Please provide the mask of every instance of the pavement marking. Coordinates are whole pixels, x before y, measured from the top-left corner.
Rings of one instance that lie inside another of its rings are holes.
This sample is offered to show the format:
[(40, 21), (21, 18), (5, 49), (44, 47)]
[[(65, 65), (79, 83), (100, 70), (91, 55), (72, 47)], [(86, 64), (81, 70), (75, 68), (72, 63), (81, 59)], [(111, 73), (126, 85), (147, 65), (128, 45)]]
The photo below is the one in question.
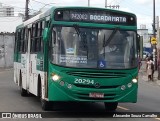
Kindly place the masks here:
[(155, 118), (156, 120), (160, 120), (160, 118)]
[(128, 111), (126, 110), (130, 110), (124, 107), (118, 106), (119, 109), (122, 109)]

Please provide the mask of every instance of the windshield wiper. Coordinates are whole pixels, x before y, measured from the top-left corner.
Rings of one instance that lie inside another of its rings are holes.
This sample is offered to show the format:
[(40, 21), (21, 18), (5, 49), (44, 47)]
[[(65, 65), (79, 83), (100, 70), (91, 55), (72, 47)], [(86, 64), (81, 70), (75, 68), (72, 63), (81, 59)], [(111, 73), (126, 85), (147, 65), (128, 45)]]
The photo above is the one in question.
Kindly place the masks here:
[(78, 36), (80, 35), (80, 31), (79, 26), (78, 24), (74, 24), (73, 26), (75, 29)]
[(78, 36), (79, 37), (80, 37), (84, 48), (87, 49), (87, 54), (88, 52), (87, 39), (85, 34), (81, 32), (80, 33), (79, 25), (78, 24), (74, 24), (73, 27), (74, 27), (76, 32)]
[(105, 45), (104, 47), (105, 43), (105, 35), (104, 33), (103, 44), (104, 52), (103, 55), (105, 59)]
[[(104, 42), (103, 47), (106, 47), (110, 42), (116, 33), (119, 28), (118, 27), (114, 29), (114, 30), (110, 35), (108, 39)], [(105, 37), (104, 35), (104, 39), (105, 41)]]

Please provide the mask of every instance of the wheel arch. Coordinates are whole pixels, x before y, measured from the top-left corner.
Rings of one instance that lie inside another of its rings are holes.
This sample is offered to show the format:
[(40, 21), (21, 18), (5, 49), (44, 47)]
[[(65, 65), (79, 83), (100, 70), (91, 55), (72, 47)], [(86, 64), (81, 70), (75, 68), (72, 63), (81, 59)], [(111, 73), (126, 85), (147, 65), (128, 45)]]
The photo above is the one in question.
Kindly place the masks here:
[(20, 68), (19, 73), (19, 77), (18, 86), (22, 86), (22, 72)]
[(42, 75), (38, 74), (38, 78), (37, 89), (37, 96), (40, 97), (41, 85), (42, 84), (41, 80), (41, 76)]

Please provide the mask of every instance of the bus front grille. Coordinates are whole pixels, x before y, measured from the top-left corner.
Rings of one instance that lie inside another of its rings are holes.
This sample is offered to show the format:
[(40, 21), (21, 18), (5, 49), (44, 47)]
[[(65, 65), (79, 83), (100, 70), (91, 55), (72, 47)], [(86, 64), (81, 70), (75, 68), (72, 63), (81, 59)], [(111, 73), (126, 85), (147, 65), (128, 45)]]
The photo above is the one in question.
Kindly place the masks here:
[(81, 77), (92, 78), (120, 78), (128, 76), (125, 74), (127, 73), (119, 72), (93, 72), (89, 71), (91, 72), (85, 71), (75, 71), (77, 72), (73, 71), (67, 71), (69, 72), (65, 72), (69, 75)]
[(94, 86), (96, 85), (85, 85), (77, 84), (73, 84), (77, 87), (84, 88), (94, 88), (95, 90), (95, 88), (98, 89), (114, 89), (118, 87), (119, 87), (119, 85), (111, 86), (101, 86), (97, 88)]

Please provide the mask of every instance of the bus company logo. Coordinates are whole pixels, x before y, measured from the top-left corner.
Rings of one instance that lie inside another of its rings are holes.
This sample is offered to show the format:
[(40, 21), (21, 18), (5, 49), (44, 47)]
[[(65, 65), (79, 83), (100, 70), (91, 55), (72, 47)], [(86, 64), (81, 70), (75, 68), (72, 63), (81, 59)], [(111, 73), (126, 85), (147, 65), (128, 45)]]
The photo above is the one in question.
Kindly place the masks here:
[(2, 119), (7, 118), (12, 118), (12, 117), (11, 113), (2, 113)]
[(96, 87), (94, 88), (100, 88), (100, 85), (97, 81), (94, 86)]

